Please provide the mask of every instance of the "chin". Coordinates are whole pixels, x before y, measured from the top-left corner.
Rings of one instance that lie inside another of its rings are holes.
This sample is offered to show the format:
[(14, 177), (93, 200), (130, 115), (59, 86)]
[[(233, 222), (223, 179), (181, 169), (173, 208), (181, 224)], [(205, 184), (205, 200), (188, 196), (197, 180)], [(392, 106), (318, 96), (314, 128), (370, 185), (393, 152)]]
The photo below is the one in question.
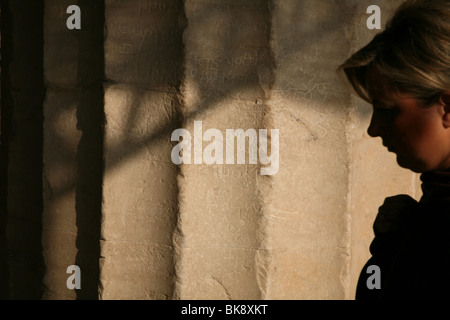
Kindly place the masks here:
[(416, 173), (423, 173), (429, 171), (433, 171), (433, 169), (427, 167), (426, 165), (418, 163), (414, 163), (411, 161), (406, 161), (401, 157), (397, 155), (397, 162), (399, 166), (403, 168), (408, 169)]
[(399, 164), (400, 166), (400, 167), (411, 170), (412, 171), (415, 173), (422, 173), (428, 171), (426, 170), (410, 166), (403, 165)]

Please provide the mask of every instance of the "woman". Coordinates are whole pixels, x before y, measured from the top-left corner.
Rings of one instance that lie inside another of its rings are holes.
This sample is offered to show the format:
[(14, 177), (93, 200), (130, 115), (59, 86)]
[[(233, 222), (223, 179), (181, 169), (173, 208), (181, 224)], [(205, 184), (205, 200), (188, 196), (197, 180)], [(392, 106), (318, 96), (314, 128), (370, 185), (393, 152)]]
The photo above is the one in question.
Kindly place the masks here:
[[(371, 137), (381, 137), (383, 144), (391, 152), (395, 153), (399, 165), (421, 174), (423, 196), (419, 202), (404, 194), (388, 198), (380, 208), (374, 224), (375, 237), (370, 247), (372, 256), (362, 270), (357, 287), (356, 299), (450, 299), (450, 0), (410, 0), (401, 5), (383, 32), (376, 35), (370, 43), (352, 56), (340, 67), (358, 95), (373, 105), (373, 113), (368, 132)], [(381, 289), (369, 285), (373, 278), (370, 266), (377, 266), (380, 272)]]

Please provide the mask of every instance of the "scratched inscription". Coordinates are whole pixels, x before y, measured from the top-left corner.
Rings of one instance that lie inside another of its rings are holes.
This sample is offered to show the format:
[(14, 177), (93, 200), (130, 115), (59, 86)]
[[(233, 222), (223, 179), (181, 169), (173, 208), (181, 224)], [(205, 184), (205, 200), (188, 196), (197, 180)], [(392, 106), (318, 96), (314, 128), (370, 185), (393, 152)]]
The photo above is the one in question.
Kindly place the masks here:
[(105, 54), (106, 74), (108, 78), (119, 82), (132, 83), (157, 87), (170, 85), (175, 86), (179, 83), (180, 67), (183, 59), (181, 50), (182, 44), (183, 26), (179, 25), (178, 21), (182, 8), (182, 1), (176, 0), (107, 0), (106, 5), (106, 27), (107, 33), (105, 47)]

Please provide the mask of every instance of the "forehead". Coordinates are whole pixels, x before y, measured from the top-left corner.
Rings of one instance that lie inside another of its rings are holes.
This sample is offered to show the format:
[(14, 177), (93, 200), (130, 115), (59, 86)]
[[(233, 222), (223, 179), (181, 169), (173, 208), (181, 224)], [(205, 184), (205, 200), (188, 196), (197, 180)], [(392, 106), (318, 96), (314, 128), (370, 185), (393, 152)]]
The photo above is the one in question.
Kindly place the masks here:
[(375, 68), (373, 68), (367, 71), (366, 78), (366, 88), (369, 99), (372, 101), (376, 100), (385, 104), (389, 104), (394, 102), (400, 100), (411, 98), (406, 92), (402, 92), (394, 82), (380, 72)]
[(408, 93), (399, 89), (393, 82), (379, 72), (374, 72), (367, 76), (366, 88), (370, 101), (375, 108), (399, 108), (403, 110), (412, 110), (421, 109), (425, 110), (427, 108), (417, 108), (423, 106), (422, 102)]
[(394, 86), (392, 82), (385, 76), (375, 68), (372, 68), (367, 71), (366, 76), (366, 89), (369, 96), (371, 100), (383, 98), (388, 98), (395, 93)]

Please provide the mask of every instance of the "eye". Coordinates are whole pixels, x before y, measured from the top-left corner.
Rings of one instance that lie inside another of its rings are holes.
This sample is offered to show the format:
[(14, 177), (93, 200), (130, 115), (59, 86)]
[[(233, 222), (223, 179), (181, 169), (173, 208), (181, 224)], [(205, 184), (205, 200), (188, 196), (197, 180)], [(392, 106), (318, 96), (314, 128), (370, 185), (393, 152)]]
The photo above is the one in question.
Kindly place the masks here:
[(397, 116), (399, 112), (399, 109), (394, 107), (376, 107), (374, 106), (373, 110), (374, 114), (378, 114), (377, 115), (382, 117), (387, 120), (391, 120)]

